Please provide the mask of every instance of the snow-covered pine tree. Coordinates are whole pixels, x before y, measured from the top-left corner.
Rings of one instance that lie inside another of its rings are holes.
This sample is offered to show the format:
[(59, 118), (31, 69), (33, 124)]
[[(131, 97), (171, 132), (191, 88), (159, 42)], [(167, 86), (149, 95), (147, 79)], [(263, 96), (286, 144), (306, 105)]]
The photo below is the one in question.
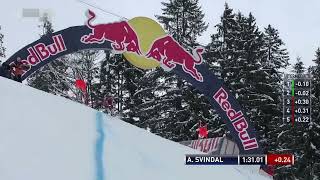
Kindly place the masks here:
[[(64, 61), (64, 65), (68, 67), (67, 71), (60, 75), (64, 77), (64, 83), (68, 85), (70, 92), (68, 93), (70, 98), (81, 103), (85, 103), (87, 101), (91, 107), (95, 107), (98, 100), (95, 95), (95, 86), (99, 81), (96, 77), (98, 76), (100, 69), (99, 63), (102, 57), (101, 58), (102, 51), (92, 50), (84, 50), (68, 55), (68, 60)], [(75, 87), (75, 80), (80, 79), (85, 81), (87, 86), (87, 95), (86, 98), (81, 91)]]
[(136, 91), (139, 85), (138, 83), (144, 72), (144, 71), (139, 69), (135, 67), (126, 60), (123, 55), (117, 55), (111, 60), (114, 63), (110, 67), (112, 74), (111, 81), (113, 81), (111, 88), (111, 92), (114, 94), (117, 111), (122, 114), (122, 119), (128, 122), (134, 123), (135, 113), (133, 110), (135, 105), (132, 102), (134, 98), (133, 95)]
[[(319, 179), (320, 175), (320, 142), (319, 144), (320, 132), (319, 107), (319, 92), (320, 66), (320, 48), (316, 49), (316, 53), (314, 61), (315, 65), (308, 68), (308, 72), (312, 74), (311, 98), (312, 114), (312, 118), (310, 123), (308, 127), (304, 128), (305, 130), (301, 139), (301, 144), (297, 144), (297, 146), (300, 145), (301, 148), (299, 153), (299, 157), (296, 164), (297, 168), (295, 174), (297, 178), (315, 179)], [(295, 72), (303, 73), (305, 68), (304, 68), (303, 64), (299, 58), (294, 66), (296, 68)], [(302, 135), (302, 132), (298, 133)]]
[[(250, 12), (248, 17), (244, 17), (241, 13), (238, 13), (235, 18), (238, 25), (237, 31), (239, 32), (234, 40), (235, 46), (235, 54), (237, 58), (233, 62), (233, 66), (238, 68), (238, 72), (235, 77), (231, 82), (231, 87), (236, 90), (236, 94), (241, 105), (247, 112), (250, 119), (254, 124), (258, 134), (260, 143), (265, 152), (268, 145), (268, 133), (269, 129), (268, 126), (273, 119), (272, 114), (269, 110), (270, 106), (275, 106), (273, 97), (269, 96), (267, 91), (274, 90), (270, 86), (271, 81), (270, 76), (262, 67), (263, 49), (264, 42), (262, 32), (260, 32), (256, 24), (255, 19)], [(237, 73), (231, 71), (230, 73)]]
[(103, 51), (104, 56), (105, 56), (100, 63), (99, 73), (94, 77), (99, 79), (99, 81), (93, 85), (92, 95), (95, 100), (95, 101), (93, 104), (95, 109), (104, 110), (105, 110), (105, 108), (103, 104), (104, 99), (108, 96), (110, 95), (111, 97), (111, 84), (112, 86), (111, 79), (111, 69), (110, 71), (111, 63), (111, 55), (110, 51), (107, 50)]
[[(68, 98), (67, 93), (69, 89), (68, 85), (64, 83), (60, 74), (63, 74), (67, 69), (68, 68), (64, 65), (64, 61), (68, 58), (66, 56), (55, 60), (47, 65), (41, 68), (36, 72), (27, 78), (28, 85), (41, 90), (54, 94), (60, 95)], [(42, 19), (42, 31), (41, 36), (46, 36), (51, 34), (54, 32), (52, 24), (49, 20), (45, 15)]]
[[(131, 92), (131, 98), (127, 105), (130, 107), (130, 111), (127, 113), (125, 113), (127, 117), (126, 118), (132, 123), (142, 128), (147, 129), (153, 132), (153, 133), (160, 134), (157, 127), (158, 127), (161, 120), (159, 122), (158, 120), (161, 116), (161, 115), (164, 111), (160, 109), (168, 109), (169, 104), (163, 103), (164, 101), (160, 102), (161, 96), (164, 92), (163, 93), (163, 88), (165, 85), (164, 79), (160, 79), (160, 77), (164, 77), (165, 72), (161, 71), (157, 69), (153, 69), (151, 70), (147, 70), (136, 84), (138, 84), (134, 86), (137, 87), (133, 94)], [(167, 114), (163, 114), (164, 117)]]
[[(197, 138), (196, 132), (198, 121), (201, 120), (212, 122), (216, 117), (213, 109), (211, 109), (209, 104), (202, 95), (197, 92), (190, 84), (182, 80), (172, 73), (165, 72), (161, 69), (155, 69), (157, 70), (148, 71), (143, 78), (146, 81), (142, 81), (144, 89), (139, 89), (138, 93), (134, 94), (137, 96), (141, 96), (141, 108), (139, 112), (143, 117), (137, 123), (155, 133), (172, 140), (178, 141)], [(167, 31), (180, 43), (186, 48), (191, 48), (197, 45), (196, 38), (207, 29), (207, 25), (203, 20), (204, 15), (200, 7), (198, 0), (174, 0), (172, 1), (162, 3), (164, 7), (162, 15), (157, 15), (158, 20), (162, 23)], [(211, 126), (209, 123), (209, 128), (214, 127), (214, 130), (219, 130), (218, 126)], [(225, 132), (216, 131), (214, 135), (220, 135)], [(211, 130), (209, 135), (212, 136), (213, 132)], [(146, 91), (147, 88), (150, 92), (150, 93)]]
[(124, 66), (124, 68), (122, 74), (123, 81), (122, 84), (122, 100), (123, 104), (122, 111), (122, 119), (130, 123), (135, 124), (139, 118), (140, 116), (139, 111), (136, 111), (137, 107), (141, 101), (140, 97), (135, 96), (139, 89), (144, 87), (144, 83), (148, 83), (143, 81), (147, 80), (143, 78), (146, 72), (147, 71), (138, 68), (129, 63), (129, 61), (128, 61), (123, 58), (122, 66)]
[(277, 127), (278, 123), (280, 123), (282, 114), (280, 110), (281, 101), (281, 76), (280, 69), (286, 67), (288, 59), (286, 50), (282, 47), (283, 43), (279, 37), (276, 30), (269, 26), (265, 33), (260, 32), (255, 22), (255, 19), (251, 13), (246, 17), (239, 12), (236, 15), (226, 3), (225, 8), (220, 24), (216, 25), (218, 32), (212, 35), (212, 41), (209, 45), (210, 51), (220, 66), (221, 72), (221, 76), (231, 91), (239, 101), (241, 105), (248, 113), (250, 120), (253, 121), (260, 137), (260, 141), (265, 151), (277, 148), (275, 138), (272, 134)]
[(264, 30), (264, 35), (263, 37), (265, 45), (265, 52), (266, 50), (265, 56), (267, 57), (264, 57), (265, 61), (263, 62), (266, 67), (269, 67), (269, 69), (279, 70), (280, 68), (284, 68), (289, 65), (288, 60), (289, 62), (289, 58), (287, 50), (284, 46), (285, 45), (281, 38), (280, 38), (278, 30), (273, 27), (269, 24)]
[(236, 14), (233, 13), (231, 8), (226, 4), (224, 12), (220, 23), (216, 26), (218, 29), (218, 33), (212, 36), (213, 40), (212, 44), (217, 44), (221, 43), (220, 47), (215, 47), (219, 52), (218, 61), (221, 67), (221, 75), (226, 84), (238, 100), (241, 106), (245, 109), (248, 114), (250, 119), (254, 122), (259, 133), (265, 142), (264, 131), (261, 119), (257, 117), (259, 113), (262, 99), (269, 98), (266, 96), (262, 96), (259, 91), (258, 87), (261, 80), (266, 78), (261, 69), (261, 62), (262, 54), (261, 50), (263, 45), (262, 34), (258, 29), (258, 28), (255, 24), (255, 19), (250, 13), (248, 17), (243, 16), (240, 12)]
[(320, 49), (319, 47), (316, 51), (315, 59), (313, 60), (315, 64), (315, 65), (312, 69), (311, 73), (312, 75), (312, 94), (311, 92), (312, 98), (312, 118), (310, 126), (310, 132), (309, 136), (310, 140), (310, 150), (309, 148), (311, 155), (311, 167), (310, 169), (313, 176), (313, 179), (320, 179), (320, 140), (319, 142), (320, 136)]
[(296, 59), (296, 62), (293, 66), (292, 72), (296, 74), (303, 74), (306, 70), (306, 69), (303, 62), (301, 61), (301, 57), (298, 56)]
[[(233, 9), (229, 8), (228, 4), (226, 2), (224, 11), (221, 17), (220, 23), (215, 26), (218, 32), (211, 35), (211, 41), (207, 47), (207, 53), (204, 54), (210, 69), (213, 71), (227, 83), (228, 78), (226, 77), (231, 76), (231, 73), (225, 73), (229, 71), (227, 70), (234, 71), (238, 69), (231, 65), (233, 59), (235, 59), (235, 55), (231, 51), (234, 41), (235, 36), (231, 34), (237, 32), (235, 31), (237, 24), (234, 19), (235, 15), (233, 12)], [(220, 69), (224, 67), (224, 70)]]
[[(4, 46), (3, 47), (3, 42), (4, 36), (0, 31), (0, 65), (2, 62), (2, 58), (5, 58), (5, 50), (6, 50)], [(1, 27), (0, 25), (0, 29), (1, 31)]]
[(208, 46), (208, 55), (207, 60), (210, 67), (215, 70), (219, 68), (215, 68), (217, 62), (219, 67), (220, 66), (220, 70), (221, 76), (226, 83), (229, 84), (228, 77), (234, 75), (234, 74), (230, 72), (235, 72), (237, 69), (232, 63), (236, 57), (235, 53), (233, 53), (232, 49), (235, 41), (233, 33), (236, 33), (237, 24), (235, 21), (235, 14), (233, 13), (233, 9), (230, 8), (226, 2), (224, 11), (219, 24), (216, 25), (217, 29), (217, 33), (211, 35), (211, 42)]
[(100, 80), (94, 84), (94, 95), (97, 102), (96, 102), (94, 107), (101, 110), (108, 112), (108, 110), (103, 106), (103, 102), (106, 97), (112, 97), (113, 99), (115, 113), (120, 113), (122, 119), (130, 123), (134, 123), (138, 115), (137, 115), (135, 110), (136, 106), (134, 98), (134, 94), (139, 86), (140, 79), (143, 75), (144, 71), (133, 66), (125, 59), (123, 55), (115, 55), (108, 51), (104, 51), (105, 58), (100, 62), (100, 68), (99, 72), (95, 77)]
[[(280, 166), (276, 168), (275, 179), (312, 179), (311, 173), (310, 162), (312, 159), (309, 154), (310, 144), (310, 140), (309, 135), (310, 133), (309, 128), (304, 127), (300, 125), (296, 125), (292, 126), (291, 124), (286, 124), (279, 126), (279, 130), (281, 129), (282, 133), (278, 133), (278, 146), (277, 151), (280, 153), (293, 153), (295, 157), (295, 166)], [(303, 62), (302, 62), (300, 57), (297, 57), (296, 62), (293, 66), (292, 72), (297, 75), (297, 74), (301, 74), (305, 72), (305, 67)]]
[(122, 112), (124, 103), (123, 94), (124, 96), (124, 79), (123, 72), (124, 72), (126, 67), (124, 66), (125, 64), (125, 60), (123, 59), (123, 55), (115, 55), (113, 59), (111, 60), (114, 62), (113, 74), (114, 81), (112, 84), (111, 89), (115, 102), (116, 111), (119, 113)]
[[(263, 38), (264, 40), (264, 44), (263, 48), (264, 54), (262, 61), (263, 70), (268, 74), (267, 79), (264, 80), (266, 86), (261, 89), (265, 89), (265, 94), (271, 97), (273, 101), (269, 105), (263, 106), (267, 109), (263, 109), (266, 113), (264, 119), (269, 122), (265, 122), (266, 126), (265, 132), (267, 136), (267, 143), (266, 151), (272, 153), (284, 153), (288, 152), (286, 148), (282, 143), (286, 141), (288, 142), (287, 136), (290, 134), (291, 126), (287, 124), (283, 124), (282, 115), (282, 105), (283, 105), (281, 100), (283, 88), (282, 81), (283, 76), (281, 70), (285, 68), (289, 65), (289, 59), (287, 50), (284, 48), (284, 44), (279, 35), (278, 31), (269, 24), (264, 30)], [(279, 179), (283, 178), (283, 173), (287, 176), (289, 171), (287, 167), (283, 167), (277, 166), (275, 173), (275, 179)]]
[[(315, 137), (316, 131), (317, 129), (319, 133), (319, 127), (314, 126), (313, 122), (301, 127), (298, 126), (293, 129), (292, 133), (294, 133), (295, 139), (295, 146), (297, 147), (293, 148), (293, 149), (297, 155), (296, 162), (297, 162), (295, 166), (296, 167), (295, 176), (296, 178), (301, 179), (314, 179), (314, 166), (316, 162), (320, 162), (316, 160), (316, 151), (315, 146), (313, 142), (317, 142), (319, 140), (314, 140), (320, 137)], [(297, 57), (296, 63), (294, 64), (293, 68), (293, 72), (296, 74), (302, 74), (306, 72), (306, 69), (303, 62), (302, 62), (300, 57)], [(315, 119), (311, 121), (313, 121), (317, 122), (319, 120)], [(316, 173), (319, 175), (318, 171)]]
[(156, 17), (159, 21), (159, 22), (163, 24), (165, 29), (181, 44), (185, 47), (193, 47), (198, 44), (196, 42), (197, 38), (207, 29), (208, 25), (204, 21), (204, 14), (201, 9), (201, 7), (198, 0), (171, 0), (168, 2), (162, 2), (163, 7), (162, 10), (162, 15), (156, 15)]
[(262, 61), (262, 70), (266, 73), (266, 77), (261, 84), (261, 90), (265, 89), (264, 94), (270, 97), (269, 102), (262, 107), (265, 113), (264, 118), (266, 126), (265, 133), (267, 136), (267, 152), (276, 151), (278, 146), (278, 135), (283, 131), (279, 127), (283, 124), (282, 117), (282, 103), (281, 99), (282, 95), (282, 78), (283, 76), (281, 70), (285, 68), (289, 65), (289, 58), (288, 53), (286, 48), (284, 48), (284, 44), (279, 35), (278, 31), (269, 24), (264, 30), (263, 36), (264, 44), (262, 50), (264, 53)]
[[(211, 35), (211, 41), (207, 47), (208, 50), (205, 56), (210, 69), (224, 81), (227, 86), (231, 91), (238, 99), (238, 97), (235, 91), (233, 91), (231, 84), (233, 84), (232, 79), (236, 78), (239, 72), (236, 64), (235, 66), (235, 61), (238, 57), (238, 52), (237, 54), (234, 48), (238, 31), (238, 25), (235, 19), (235, 14), (226, 2), (225, 4), (225, 8), (218, 24), (215, 26), (217, 29), (217, 33)], [(225, 126), (226, 125), (220, 121), (218, 121), (222, 124), (216, 124), (216, 126), (223, 130), (224, 133), (227, 133), (227, 136), (231, 138), (230, 133)]]

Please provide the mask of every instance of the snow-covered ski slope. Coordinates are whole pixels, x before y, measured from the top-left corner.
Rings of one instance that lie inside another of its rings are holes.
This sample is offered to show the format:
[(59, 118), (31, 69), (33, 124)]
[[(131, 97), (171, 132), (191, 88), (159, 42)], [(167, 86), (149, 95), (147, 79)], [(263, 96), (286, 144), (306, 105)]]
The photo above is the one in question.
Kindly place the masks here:
[(184, 166), (184, 154), (199, 153), (197, 151), (174, 142), (164, 139), (149, 132), (124, 122), (116, 118), (105, 115), (85, 106), (57, 96), (52, 95), (0, 77), (0, 163), (0, 180), (189, 180), (204, 179), (243, 180), (247, 179), (258, 180), (266, 178), (258, 174), (258, 167), (224, 166)]

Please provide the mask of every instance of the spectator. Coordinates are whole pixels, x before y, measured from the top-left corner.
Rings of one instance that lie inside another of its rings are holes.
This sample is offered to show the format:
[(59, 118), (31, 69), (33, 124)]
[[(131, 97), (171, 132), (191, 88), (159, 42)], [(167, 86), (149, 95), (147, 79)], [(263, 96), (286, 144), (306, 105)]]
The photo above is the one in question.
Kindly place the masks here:
[(199, 121), (199, 128), (197, 129), (198, 133), (198, 138), (200, 139), (204, 138), (208, 138), (208, 131), (206, 122), (205, 125), (202, 125), (202, 121)]
[(28, 71), (29, 66), (22, 63), (21, 59), (19, 57), (16, 62), (9, 67), (11, 67), (11, 71), (14, 76), (13, 77), (14, 80), (18, 82), (22, 82), (22, 75), (27, 69)]

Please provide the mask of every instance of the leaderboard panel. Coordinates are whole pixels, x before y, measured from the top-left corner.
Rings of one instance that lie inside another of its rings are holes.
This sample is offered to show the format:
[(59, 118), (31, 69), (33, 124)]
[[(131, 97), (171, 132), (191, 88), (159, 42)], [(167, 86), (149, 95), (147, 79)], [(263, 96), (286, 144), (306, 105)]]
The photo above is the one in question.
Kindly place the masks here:
[(283, 95), (283, 121), (294, 126), (295, 124), (300, 125), (307, 124), (311, 122), (311, 74), (285, 74), (284, 79), (283, 90), (284, 88)]
[(293, 165), (294, 163), (294, 156), (291, 154), (268, 154), (266, 155), (243, 155), (233, 156), (235, 155), (229, 156), (225, 156), (203, 155), (186, 155), (185, 160), (185, 164), (188, 165)]

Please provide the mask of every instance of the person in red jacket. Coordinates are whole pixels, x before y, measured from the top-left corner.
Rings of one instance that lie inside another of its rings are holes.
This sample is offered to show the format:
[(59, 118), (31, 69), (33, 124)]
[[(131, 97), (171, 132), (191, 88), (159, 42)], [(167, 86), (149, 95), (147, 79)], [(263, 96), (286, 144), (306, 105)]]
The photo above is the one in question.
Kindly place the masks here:
[(206, 123), (203, 125), (202, 126), (202, 121), (199, 121), (199, 128), (197, 129), (198, 133), (198, 138), (200, 139), (204, 138), (208, 138), (208, 133), (207, 124)]
[(114, 115), (114, 101), (112, 96), (105, 96), (103, 103), (103, 105), (107, 111), (109, 111), (111, 115)]
[(27, 65), (23, 64), (20, 58), (18, 58), (16, 62), (12, 64), (10, 64), (11, 69), (10, 67), (11, 72), (13, 75), (13, 79), (16, 81), (21, 83), (22, 81), (22, 74), (30, 67)]
[(81, 101), (83, 98), (84, 103), (87, 105), (89, 105), (89, 99), (87, 89), (87, 85), (85, 81), (86, 80), (84, 80), (80, 77), (78, 76), (75, 82), (76, 89), (77, 87), (80, 91), (81, 89)]

